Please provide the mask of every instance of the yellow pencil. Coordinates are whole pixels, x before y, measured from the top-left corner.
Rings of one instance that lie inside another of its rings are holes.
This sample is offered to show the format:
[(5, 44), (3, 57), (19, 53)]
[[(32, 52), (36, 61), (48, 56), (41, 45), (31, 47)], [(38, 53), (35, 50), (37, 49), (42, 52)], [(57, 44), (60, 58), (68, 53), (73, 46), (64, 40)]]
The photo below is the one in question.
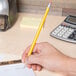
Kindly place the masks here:
[(51, 5), (51, 3), (49, 3), (47, 9), (46, 7), (46, 11), (41, 21), (38, 29), (35, 36), (32, 44), (30, 48), (30, 50), (28, 54), (29, 57), (32, 53), (35, 45), (40, 33), (42, 28), (44, 24), (49, 11), (49, 9)]

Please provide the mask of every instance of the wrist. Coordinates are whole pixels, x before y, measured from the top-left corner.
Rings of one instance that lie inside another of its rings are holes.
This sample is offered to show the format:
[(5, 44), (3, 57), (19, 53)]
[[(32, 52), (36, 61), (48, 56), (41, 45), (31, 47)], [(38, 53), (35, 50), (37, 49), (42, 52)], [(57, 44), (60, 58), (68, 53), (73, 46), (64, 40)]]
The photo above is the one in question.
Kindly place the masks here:
[(68, 68), (67, 70), (68, 66), (67, 68), (69, 57), (65, 55), (62, 57), (62, 61), (61, 64), (63, 65), (60, 66), (61, 70), (62, 73), (66, 76), (68, 75)]
[(67, 67), (68, 75), (71, 76), (76, 76), (76, 59), (74, 58), (69, 57), (68, 61), (67, 62)]

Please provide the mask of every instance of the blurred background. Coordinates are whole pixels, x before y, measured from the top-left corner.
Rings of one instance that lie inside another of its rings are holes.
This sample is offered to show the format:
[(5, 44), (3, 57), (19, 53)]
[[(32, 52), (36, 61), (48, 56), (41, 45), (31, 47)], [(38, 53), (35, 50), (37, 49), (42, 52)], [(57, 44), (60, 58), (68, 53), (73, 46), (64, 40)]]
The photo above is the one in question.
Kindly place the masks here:
[[(72, 15), (76, 15), (76, 0), (52, 0), (52, 6), (50, 10), (50, 13), (48, 14), (54, 15), (58, 15), (65, 16), (71, 14)], [(17, 0), (18, 11), (21, 12), (34, 13), (39, 13), (43, 14), (45, 10), (47, 5), (48, 5), (49, 1), (50, 0)]]

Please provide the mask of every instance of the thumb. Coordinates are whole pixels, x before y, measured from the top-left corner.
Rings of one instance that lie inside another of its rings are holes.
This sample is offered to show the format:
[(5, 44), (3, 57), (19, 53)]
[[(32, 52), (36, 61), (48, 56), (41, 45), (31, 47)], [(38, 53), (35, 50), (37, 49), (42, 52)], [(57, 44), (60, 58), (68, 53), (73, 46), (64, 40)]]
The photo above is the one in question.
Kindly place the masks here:
[(28, 57), (26, 63), (29, 64), (36, 64), (41, 65), (42, 64), (42, 60), (44, 60), (39, 56), (41, 55), (32, 55)]

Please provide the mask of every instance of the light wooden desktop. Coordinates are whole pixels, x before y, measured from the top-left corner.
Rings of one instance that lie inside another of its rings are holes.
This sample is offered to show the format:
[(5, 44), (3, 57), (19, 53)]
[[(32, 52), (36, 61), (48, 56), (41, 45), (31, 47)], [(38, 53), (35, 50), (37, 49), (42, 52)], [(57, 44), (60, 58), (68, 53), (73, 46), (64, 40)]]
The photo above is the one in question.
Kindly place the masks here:
[[(21, 13), (20, 12), (19, 17), (17, 21), (13, 27), (7, 31), (5, 32), (0, 32), (0, 54), (6, 54), (6, 56), (4, 60), (8, 61), (6, 60), (20, 59), (24, 50), (25, 50), (27, 46), (31, 44), (36, 32), (36, 29), (22, 28), (20, 27), (20, 23), (23, 17), (34, 17), (38, 18), (42, 17), (42, 15), (36, 14)], [(62, 41), (54, 38), (50, 36), (50, 32), (57, 26), (66, 18), (61, 16), (56, 16), (48, 15), (47, 20), (46, 20), (44, 29), (42, 29), (42, 30), (39, 37), (37, 42), (48, 42), (52, 44), (54, 46), (59, 50), (65, 54), (69, 56), (74, 57), (76, 58), (76, 44), (74, 44)], [(45, 70), (42, 70), (44, 71), (38, 72), (36, 70), (35, 74), (36, 72), (36, 76), (57, 76), (59, 75), (55, 75), (51, 72), (49, 72)]]

